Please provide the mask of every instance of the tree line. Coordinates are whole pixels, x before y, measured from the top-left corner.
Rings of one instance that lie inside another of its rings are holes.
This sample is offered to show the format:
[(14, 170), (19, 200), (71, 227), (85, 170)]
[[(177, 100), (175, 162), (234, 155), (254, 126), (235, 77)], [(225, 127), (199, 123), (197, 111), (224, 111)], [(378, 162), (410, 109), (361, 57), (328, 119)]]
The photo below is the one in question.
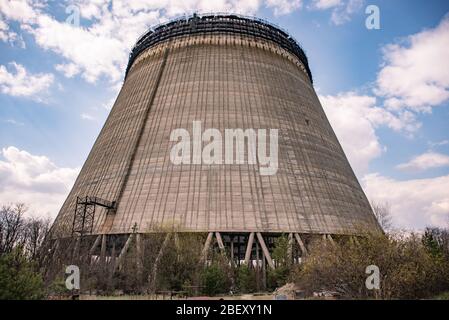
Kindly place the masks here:
[[(276, 268), (272, 270), (258, 265), (247, 265), (229, 260), (230, 252), (221, 250), (216, 246), (211, 246), (207, 261), (202, 260), (202, 250), (205, 240), (205, 234), (165, 232), (141, 234), (140, 245), (136, 245), (137, 238), (132, 236), (128, 251), (118, 265), (117, 260), (119, 248), (112, 248), (112, 253), (107, 261), (101, 261), (98, 251), (92, 254), (92, 243), (77, 243), (72, 239), (66, 239), (67, 243), (60, 243), (65, 250), (56, 250), (46, 244), (46, 238), (50, 228), (50, 220), (28, 216), (25, 204), (1, 205), (0, 212), (0, 299), (39, 299), (70, 294), (65, 287), (65, 265), (76, 262), (81, 271), (81, 293), (99, 295), (133, 294), (138, 295), (170, 292), (181, 296), (245, 294), (264, 291), (268, 293), (287, 284), (293, 284), (309, 298), (320, 292), (331, 292), (343, 298), (356, 299), (411, 299), (449, 297), (449, 230), (445, 228), (427, 228), (421, 233), (406, 233), (393, 231), (390, 210), (387, 205), (372, 204), (378, 222), (385, 232), (372, 234), (363, 229), (357, 237), (333, 236), (333, 241), (325, 241), (319, 236), (308, 242), (309, 253), (301, 259), (301, 264), (293, 263), (290, 242), (287, 234), (279, 236), (275, 239), (271, 254)], [(366, 266), (375, 265), (380, 271), (379, 288), (372, 290), (366, 286)], [(78, 253), (74, 256), (75, 247)]]

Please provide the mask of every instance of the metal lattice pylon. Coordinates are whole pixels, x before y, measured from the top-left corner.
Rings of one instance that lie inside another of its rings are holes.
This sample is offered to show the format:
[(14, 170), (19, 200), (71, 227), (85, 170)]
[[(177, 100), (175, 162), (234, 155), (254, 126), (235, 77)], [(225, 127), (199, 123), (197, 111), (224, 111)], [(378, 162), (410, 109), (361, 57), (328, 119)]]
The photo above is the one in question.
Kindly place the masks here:
[(92, 233), (94, 222), (96, 205), (110, 209), (114, 209), (115, 203), (96, 197), (91, 197), (87, 196), (85, 197), (77, 197), (76, 205), (72, 228), (72, 236), (77, 235), (81, 236)]

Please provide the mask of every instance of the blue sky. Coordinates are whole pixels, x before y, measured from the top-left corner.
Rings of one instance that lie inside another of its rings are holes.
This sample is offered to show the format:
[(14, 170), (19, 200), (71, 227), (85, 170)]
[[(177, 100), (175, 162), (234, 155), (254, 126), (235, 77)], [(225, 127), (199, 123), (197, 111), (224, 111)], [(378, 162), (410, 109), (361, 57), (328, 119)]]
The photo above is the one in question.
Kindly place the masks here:
[[(370, 200), (389, 205), (397, 228), (419, 229), (429, 225), (445, 226), (449, 221), (449, 1), (433, 1), (294, 0), (237, 0), (203, 1), (196, 0), (86, 1), (0, 0), (0, 203), (22, 201), (29, 204), (31, 213), (54, 217), (72, 184), (106, 118), (121, 85), (129, 50), (139, 35), (150, 26), (187, 13), (220, 11), (255, 15), (281, 26), (296, 38), (308, 55), (316, 90), (328, 116), (362, 185)], [(367, 5), (377, 5), (380, 13), (380, 30), (368, 30), (365, 25)], [(75, 22), (79, 13), (80, 25)]]

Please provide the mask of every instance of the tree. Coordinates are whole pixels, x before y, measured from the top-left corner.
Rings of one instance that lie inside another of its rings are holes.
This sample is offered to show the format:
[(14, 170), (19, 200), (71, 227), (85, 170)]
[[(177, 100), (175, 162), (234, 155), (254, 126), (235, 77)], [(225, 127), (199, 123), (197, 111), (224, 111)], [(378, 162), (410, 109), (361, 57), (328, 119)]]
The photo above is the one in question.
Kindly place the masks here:
[(42, 278), (40, 274), (34, 271), (34, 267), (32, 262), (28, 261), (21, 251), (16, 249), (8, 253), (0, 255), (0, 300), (19, 300), (42, 299), (44, 296), (44, 288)]
[(387, 232), (391, 231), (392, 227), (392, 223), (391, 210), (390, 205), (387, 203), (382, 203), (372, 202), (371, 204), (373, 211), (374, 214), (381, 228), (386, 232)]
[(43, 283), (41, 275), (38, 271), (37, 257), (49, 228), (50, 222), (48, 219), (31, 218), (25, 216), (27, 208), (24, 204), (19, 203), (14, 205), (3, 205), (0, 209), (0, 299), (38, 299), (43, 297)]
[(26, 237), (25, 245), (25, 249), (30, 258), (30, 259), (34, 260), (37, 256), (38, 250), (42, 245), (50, 227), (50, 219), (42, 219), (33, 217), (25, 220), (25, 239)]
[(246, 265), (242, 265), (238, 267), (237, 272), (236, 282), (237, 288), (240, 293), (248, 293), (256, 291), (256, 275), (255, 270), (250, 268)]
[[(413, 299), (430, 297), (440, 292), (448, 289), (445, 278), (448, 273), (449, 265), (434, 257), (423, 244), (421, 237), (414, 235), (408, 236), (376, 234), (365, 234), (356, 241), (342, 240), (332, 245), (321, 242), (315, 243), (310, 250), (310, 254), (295, 277), (297, 283), (309, 293), (324, 290), (336, 291), (346, 298)], [(371, 265), (378, 266), (380, 273), (380, 290), (370, 290), (364, 285), (367, 278), (366, 268)]]
[(281, 235), (275, 239), (273, 248), (272, 257), (276, 266), (275, 270), (268, 270), (268, 279), (267, 284), (268, 288), (273, 289), (273, 290), (277, 287), (281, 287), (287, 282), (289, 274), (290, 274), (292, 265), (291, 254), (290, 250), (292, 250), (291, 244), (287, 236)]
[(431, 253), (435, 256), (444, 256), (449, 259), (449, 231), (441, 228), (433, 228), (429, 227), (426, 228), (422, 239), (423, 243), (429, 251)]
[(222, 268), (217, 264), (215, 263), (206, 267), (203, 271), (202, 276), (203, 292), (209, 296), (213, 296), (220, 293), (226, 293), (229, 288), (229, 283), (225, 273), (224, 273)]
[(277, 267), (278, 266), (290, 266), (292, 262), (290, 255), (289, 257), (290, 243), (288, 237), (284, 235), (281, 235), (274, 240), (274, 249), (273, 247), (272, 257)]
[(21, 203), (13, 205), (2, 206), (0, 210), (0, 254), (11, 253), (16, 246), (22, 246), (25, 241), (25, 235), (24, 231), (25, 227), (25, 221), (23, 216), (27, 209), (24, 204)]

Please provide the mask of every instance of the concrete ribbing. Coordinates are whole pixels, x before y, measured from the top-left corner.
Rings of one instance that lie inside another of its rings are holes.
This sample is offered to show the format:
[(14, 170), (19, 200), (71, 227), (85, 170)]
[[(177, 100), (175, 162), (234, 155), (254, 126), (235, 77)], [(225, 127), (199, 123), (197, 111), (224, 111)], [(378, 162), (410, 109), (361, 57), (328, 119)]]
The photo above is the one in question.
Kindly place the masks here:
[[(159, 42), (141, 52), (130, 67), (122, 89), (98, 138), (54, 224), (52, 231), (56, 237), (69, 235), (77, 196), (95, 196), (112, 201), (118, 201), (116, 212), (108, 215), (105, 209), (97, 207), (93, 234), (112, 233), (130, 233), (135, 223), (139, 234), (173, 228), (179, 231), (339, 234), (357, 234), (363, 229), (378, 229), (369, 204), (324, 113), (302, 61), (272, 41), (248, 35), (205, 33)], [(279, 129), (279, 168), (275, 176), (260, 176), (258, 165), (174, 165), (168, 160), (173, 143), (169, 141), (170, 132), (177, 128), (185, 128), (192, 134), (192, 121), (201, 120), (203, 129), (216, 128), (224, 135), (224, 130), (234, 128)]]

